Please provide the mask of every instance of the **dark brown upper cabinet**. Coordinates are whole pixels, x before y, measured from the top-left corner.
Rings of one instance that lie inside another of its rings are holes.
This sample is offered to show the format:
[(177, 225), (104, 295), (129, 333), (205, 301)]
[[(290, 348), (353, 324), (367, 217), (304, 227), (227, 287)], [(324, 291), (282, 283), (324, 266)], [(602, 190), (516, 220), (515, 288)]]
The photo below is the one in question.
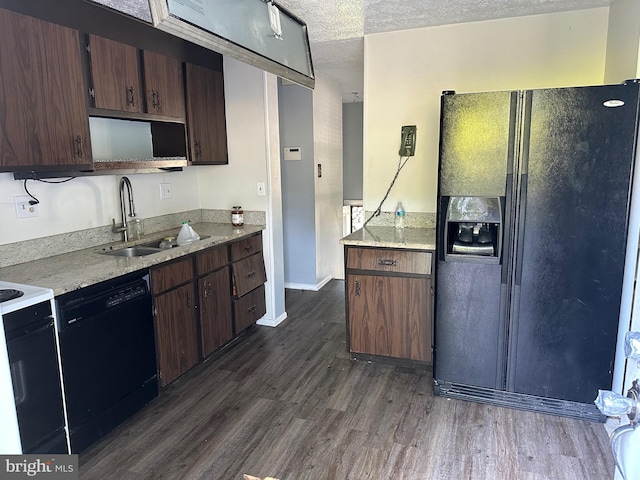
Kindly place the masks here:
[(150, 51), (139, 51), (136, 47), (94, 35), (89, 35), (90, 66), (92, 87), (90, 91), (96, 109), (147, 114), (159, 118), (167, 117), (184, 122), (185, 116), (184, 86), (182, 64), (180, 60)]
[(175, 58), (148, 51), (142, 51), (144, 71), (144, 82), (145, 86), (147, 113), (185, 119), (185, 105), (182, 63)]
[(189, 146), (189, 159), (192, 165), (204, 165), (227, 164), (228, 160), (224, 92), (224, 80), (222, 72), (209, 69), (187, 63), (186, 72), (187, 123)]
[(138, 51), (135, 47), (94, 35), (89, 35), (89, 42), (91, 77), (92, 81), (91, 96), (94, 100), (94, 108), (138, 113), (143, 112), (142, 103), (140, 70), (139, 69)]
[(92, 160), (86, 99), (81, 93), (84, 85), (82, 68), (79, 33), (75, 30), (2, 9), (0, 9), (0, 148), (0, 171), (40, 170), (42, 166), (50, 171), (66, 167), (89, 167)]

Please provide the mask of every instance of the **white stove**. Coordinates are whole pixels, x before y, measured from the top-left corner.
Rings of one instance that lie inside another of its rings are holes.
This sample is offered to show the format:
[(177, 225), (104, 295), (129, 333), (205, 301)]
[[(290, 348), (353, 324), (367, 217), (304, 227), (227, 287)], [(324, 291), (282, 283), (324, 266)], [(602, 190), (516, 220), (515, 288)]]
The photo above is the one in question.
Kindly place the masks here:
[(38, 287), (10, 282), (0, 281), (0, 291), (7, 290), (22, 292), (22, 295), (5, 301), (0, 301), (0, 317), (4, 314), (10, 313), (21, 309), (54, 298), (53, 289)]

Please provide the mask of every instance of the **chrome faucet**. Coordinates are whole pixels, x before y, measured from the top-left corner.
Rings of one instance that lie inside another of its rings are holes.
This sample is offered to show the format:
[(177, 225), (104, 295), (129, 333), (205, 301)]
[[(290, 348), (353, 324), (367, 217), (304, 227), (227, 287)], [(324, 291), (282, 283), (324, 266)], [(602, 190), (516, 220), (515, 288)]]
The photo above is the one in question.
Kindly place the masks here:
[(136, 215), (133, 197), (132, 185), (127, 177), (122, 177), (120, 181), (119, 188), (120, 205), (122, 222), (120, 226), (116, 226), (115, 218), (112, 219), (113, 223), (112, 230), (113, 233), (122, 233), (124, 242), (128, 242), (127, 214), (125, 204), (125, 187), (127, 191), (127, 197), (129, 205), (129, 216), (133, 218)]

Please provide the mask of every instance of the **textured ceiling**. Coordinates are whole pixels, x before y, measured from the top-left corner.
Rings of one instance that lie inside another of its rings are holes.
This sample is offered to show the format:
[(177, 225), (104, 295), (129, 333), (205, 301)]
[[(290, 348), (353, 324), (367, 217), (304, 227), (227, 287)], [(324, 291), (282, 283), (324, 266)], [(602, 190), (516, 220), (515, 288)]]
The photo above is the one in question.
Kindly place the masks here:
[(362, 96), (364, 60), (363, 35), (368, 34), (440, 25), (477, 21), (609, 6), (615, 0), (338, 0), (332, 1), (310, 0), (274, 0), (307, 23), (311, 45), (312, 57), (316, 74), (325, 75), (337, 81), (343, 87), (343, 101), (360, 101)]
[[(275, 2), (303, 20), (308, 27), (313, 62), (316, 73), (333, 79), (341, 85), (343, 90), (343, 101), (361, 100), (363, 87), (364, 51), (363, 35), (374, 33), (457, 23), (602, 7), (611, 5), (614, 0), (332, 0), (275, 0)], [(93, 0), (145, 20), (150, 21), (148, 0)]]

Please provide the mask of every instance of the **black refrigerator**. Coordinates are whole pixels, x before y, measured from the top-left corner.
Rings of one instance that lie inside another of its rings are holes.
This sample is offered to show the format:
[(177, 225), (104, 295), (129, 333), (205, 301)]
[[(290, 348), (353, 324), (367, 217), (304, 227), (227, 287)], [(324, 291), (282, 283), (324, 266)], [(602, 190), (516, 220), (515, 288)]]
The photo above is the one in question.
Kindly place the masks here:
[(611, 388), (625, 261), (632, 182), (638, 135), (639, 84), (635, 80), (618, 85), (462, 94), (442, 92), (438, 191), (434, 371), (434, 391), (438, 395), (603, 422), (604, 418), (593, 404), (598, 390)]

